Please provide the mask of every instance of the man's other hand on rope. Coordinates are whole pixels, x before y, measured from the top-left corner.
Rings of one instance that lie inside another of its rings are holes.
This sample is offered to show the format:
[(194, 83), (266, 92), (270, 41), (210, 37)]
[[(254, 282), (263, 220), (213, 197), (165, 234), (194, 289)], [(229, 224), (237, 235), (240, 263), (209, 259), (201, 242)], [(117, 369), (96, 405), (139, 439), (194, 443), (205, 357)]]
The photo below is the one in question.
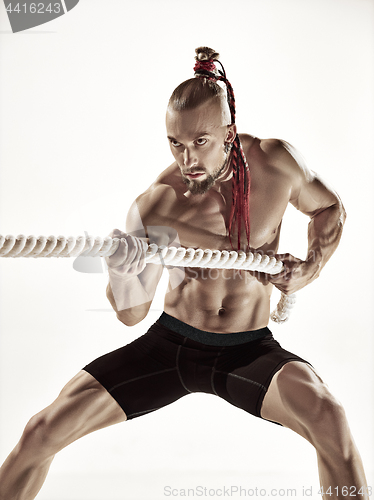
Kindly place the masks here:
[(268, 275), (268, 280), (278, 289), (286, 295), (291, 295), (309, 284), (317, 278), (319, 274), (319, 265), (311, 259), (306, 261), (304, 261), (288, 253), (283, 254), (276, 254), (275, 257), (283, 262), (283, 271), (274, 275)]

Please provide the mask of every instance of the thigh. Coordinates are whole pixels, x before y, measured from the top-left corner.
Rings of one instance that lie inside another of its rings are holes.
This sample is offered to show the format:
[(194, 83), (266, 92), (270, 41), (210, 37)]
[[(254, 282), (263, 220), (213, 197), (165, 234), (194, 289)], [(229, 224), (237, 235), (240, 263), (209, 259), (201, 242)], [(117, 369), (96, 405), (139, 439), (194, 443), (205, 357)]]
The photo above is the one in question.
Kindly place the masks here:
[[(234, 349), (229, 349), (226, 353), (222, 353), (217, 364), (214, 379), (217, 394), (236, 406), (258, 417), (266, 418), (261, 413), (261, 408), (276, 374), (287, 364), (299, 361), (301, 365), (308, 363), (298, 356), (282, 348), (271, 334), (262, 339), (238, 346)], [(279, 424), (278, 421), (268, 418)]]
[(48, 436), (49, 441), (57, 451), (83, 436), (97, 430), (126, 420), (126, 415), (118, 404), (98, 381), (85, 371), (81, 371), (66, 384), (55, 401), (35, 416), (29, 423), (33, 429), (40, 430), (43, 435)]
[(84, 369), (99, 381), (100, 383), (117, 402), (126, 414), (128, 420), (138, 417), (159, 409), (190, 393), (184, 385), (179, 368), (179, 359), (184, 339), (181, 335), (182, 343), (172, 335), (165, 335), (162, 325), (154, 324), (147, 333), (127, 345), (97, 359), (88, 365)]

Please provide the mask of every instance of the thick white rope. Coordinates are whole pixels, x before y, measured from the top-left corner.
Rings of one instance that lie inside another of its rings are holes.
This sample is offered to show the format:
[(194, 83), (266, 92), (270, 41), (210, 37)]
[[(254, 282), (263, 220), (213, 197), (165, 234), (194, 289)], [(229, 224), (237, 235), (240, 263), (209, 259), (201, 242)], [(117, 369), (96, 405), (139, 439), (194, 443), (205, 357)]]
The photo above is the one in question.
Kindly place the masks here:
[[(282, 271), (283, 263), (274, 257), (257, 253), (238, 251), (227, 251), (195, 249), (180, 247), (168, 247), (149, 244), (146, 254), (146, 263), (160, 263), (171, 266), (228, 269), (255, 271), (271, 274), (276, 274)], [(103, 257), (108, 257), (114, 254), (118, 247), (120, 241), (118, 238), (85, 236), (71, 237), (57, 236), (28, 236), (20, 235), (16, 237), (11, 235), (5, 236), (0, 235), (0, 257), (76, 257), (80, 256)], [(288, 296), (282, 293), (281, 298), (276, 308), (271, 315), (273, 322), (282, 323), (287, 321), (291, 310), (295, 303), (295, 294)]]

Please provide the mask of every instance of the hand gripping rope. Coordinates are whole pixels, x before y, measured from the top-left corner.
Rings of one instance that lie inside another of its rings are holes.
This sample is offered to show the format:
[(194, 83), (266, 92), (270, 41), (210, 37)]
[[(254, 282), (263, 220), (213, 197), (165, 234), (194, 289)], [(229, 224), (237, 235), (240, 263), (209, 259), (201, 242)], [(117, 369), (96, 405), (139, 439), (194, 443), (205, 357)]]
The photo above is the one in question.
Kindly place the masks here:
[[(230, 269), (254, 271), (270, 274), (276, 274), (282, 271), (283, 263), (274, 257), (257, 253), (238, 251), (221, 251), (217, 250), (159, 246), (153, 243), (148, 246), (146, 254), (146, 263), (160, 263), (166, 266)], [(118, 247), (120, 242), (119, 238), (84, 236), (73, 237), (55, 236), (28, 236), (20, 235), (16, 237), (9, 235), (5, 237), (0, 234), (0, 257), (31, 257), (35, 258), (44, 257), (109, 257), (114, 254)], [(283, 292), (276, 308), (271, 315), (271, 319), (277, 323), (283, 323), (287, 321), (291, 310), (295, 303), (295, 294), (287, 296)]]

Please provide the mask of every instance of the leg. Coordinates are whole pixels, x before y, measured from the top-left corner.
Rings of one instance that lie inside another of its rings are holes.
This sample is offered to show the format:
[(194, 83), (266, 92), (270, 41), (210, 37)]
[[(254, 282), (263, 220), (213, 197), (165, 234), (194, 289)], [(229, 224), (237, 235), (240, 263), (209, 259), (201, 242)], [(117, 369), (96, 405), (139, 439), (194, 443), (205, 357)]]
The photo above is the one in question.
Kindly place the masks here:
[[(344, 410), (341, 405), (332, 395), (324, 383), (309, 365), (299, 362), (289, 362), (275, 375), (266, 394), (262, 405), (261, 416), (265, 419), (277, 422), (295, 431), (309, 441), (316, 449), (318, 460), (320, 482), (325, 492), (330, 486), (332, 494), (323, 497), (330, 500), (344, 498), (343, 487), (355, 487), (357, 496), (362, 499), (368, 499), (367, 492), (367, 485), (361, 460), (349, 429)], [(359, 495), (360, 488), (363, 494)]]
[(125, 346), (101, 357), (91, 363), (65, 386), (57, 399), (48, 407), (32, 418), (26, 427), (20, 441), (0, 470), (0, 500), (32, 500), (41, 488), (55, 454), (68, 445), (81, 437), (94, 431), (125, 420), (138, 417), (162, 407), (189, 393), (183, 386), (179, 372), (178, 358), (181, 345), (173, 338), (171, 343), (168, 339), (168, 332), (159, 326), (153, 324), (148, 333)]
[(126, 415), (115, 400), (108, 393), (92, 376), (85, 371), (81, 371), (65, 386), (56, 400), (48, 407), (36, 415), (29, 421), (19, 442), (0, 469), (0, 500), (30, 500), (35, 498), (45, 479), (55, 454), (68, 445), (81, 437), (94, 431), (126, 420)]

